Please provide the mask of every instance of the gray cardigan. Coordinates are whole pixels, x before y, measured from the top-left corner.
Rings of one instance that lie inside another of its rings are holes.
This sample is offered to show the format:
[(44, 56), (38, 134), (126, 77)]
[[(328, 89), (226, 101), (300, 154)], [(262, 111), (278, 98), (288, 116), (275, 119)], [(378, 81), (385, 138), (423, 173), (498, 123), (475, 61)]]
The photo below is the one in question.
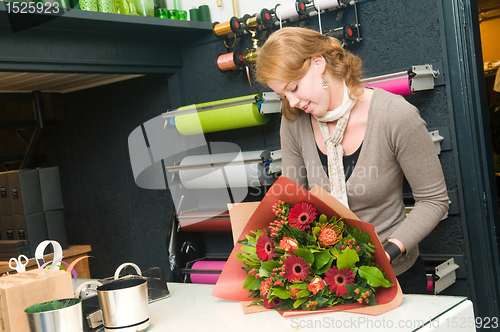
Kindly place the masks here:
[[(406, 246), (406, 254), (395, 260), (393, 266), (396, 275), (401, 274), (413, 265), (419, 254), (418, 243), (432, 231), (448, 210), (449, 201), (441, 165), (425, 123), (416, 109), (403, 98), (380, 89), (374, 89), (368, 116), (367, 126), (359, 158), (351, 176), (346, 184), (350, 209), (363, 221), (373, 224), (382, 242), (391, 237), (398, 239)], [(308, 189), (317, 184), (330, 191), (329, 180), (320, 160), (314, 138), (309, 114), (300, 111), (298, 118), (293, 121), (282, 118), (280, 130), (283, 168), (283, 175)], [(403, 200), (403, 177), (409, 181), (415, 201), (414, 209), (406, 216)]]

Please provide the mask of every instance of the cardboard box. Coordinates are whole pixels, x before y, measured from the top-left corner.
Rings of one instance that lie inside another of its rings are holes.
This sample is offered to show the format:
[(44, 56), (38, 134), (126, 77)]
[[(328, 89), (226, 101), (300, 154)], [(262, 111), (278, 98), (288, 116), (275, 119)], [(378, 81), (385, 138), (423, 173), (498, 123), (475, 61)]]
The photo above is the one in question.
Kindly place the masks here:
[(7, 172), (9, 187), (10, 185), (12, 206), (14, 215), (25, 215), (43, 212), (43, 207), (38, 169), (32, 169), (30, 170), (24, 170)]
[(48, 167), (46, 168), (38, 168), (39, 177), (41, 192), (43, 207), (44, 211), (64, 209), (61, 187), (59, 172), (59, 167)]
[(32, 251), (28, 257), (34, 257), (34, 251), (39, 244), (39, 243), (45, 240), (49, 239), (45, 217), (45, 213), (43, 212), (27, 215), (18, 215), (14, 216), (15, 226), (15, 233), (14, 235), (16, 240), (28, 240), (31, 245)]
[(30, 332), (27, 315), (24, 311), (26, 308), (34, 304), (58, 299), (73, 298), (73, 291), (70, 273), (62, 270), (47, 270), (37, 269), (0, 278), (0, 332)]
[(7, 172), (4, 172), (0, 173), (0, 212), (2, 216), (12, 216), (13, 212), (11, 200), (11, 192), (8, 180)]
[(61, 246), (63, 250), (68, 249), (68, 243), (65, 222), (64, 214), (64, 210), (53, 210), (51, 211), (45, 211), (45, 217), (48, 235), (48, 239), (57, 241)]

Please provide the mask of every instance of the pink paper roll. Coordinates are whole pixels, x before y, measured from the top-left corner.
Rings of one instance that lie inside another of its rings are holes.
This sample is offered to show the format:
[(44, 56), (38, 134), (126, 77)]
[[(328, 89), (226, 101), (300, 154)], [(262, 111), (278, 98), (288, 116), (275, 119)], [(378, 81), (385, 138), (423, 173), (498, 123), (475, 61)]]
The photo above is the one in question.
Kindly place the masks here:
[(376, 83), (365, 85), (365, 87), (375, 87), (383, 89), (386, 91), (403, 96), (408, 95), (413, 93), (410, 89), (410, 78), (408, 77), (403, 77), (403, 78)]
[(427, 291), (430, 292), (434, 292), (434, 281), (432, 280), (428, 280), (427, 283)]
[[(192, 273), (190, 276), (191, 282), (194, 284), (211, 284), (215, 285), (221, 273), (215, 274)], [(191, 269), (202, 270), (217, 270), (222, 271), (227, 261), (198, 261), (192, 265)]]

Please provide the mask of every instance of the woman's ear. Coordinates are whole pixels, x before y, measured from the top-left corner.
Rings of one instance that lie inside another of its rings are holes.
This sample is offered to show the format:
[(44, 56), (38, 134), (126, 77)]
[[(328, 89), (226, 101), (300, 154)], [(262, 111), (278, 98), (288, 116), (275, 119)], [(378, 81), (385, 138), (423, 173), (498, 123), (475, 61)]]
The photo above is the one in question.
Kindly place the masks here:
[(311, 63), (315, 65), (321, 75), (324, 74), (326, 67), (326, 62), (323, 56), (321, 55), (317, 55), (319, 56), (313, 56), (311, 59)]

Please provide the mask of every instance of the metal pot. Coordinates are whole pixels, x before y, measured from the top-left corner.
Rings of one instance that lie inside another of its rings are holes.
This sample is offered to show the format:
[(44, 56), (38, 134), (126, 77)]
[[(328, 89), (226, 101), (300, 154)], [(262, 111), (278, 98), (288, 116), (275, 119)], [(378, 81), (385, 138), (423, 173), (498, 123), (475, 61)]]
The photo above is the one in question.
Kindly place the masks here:
[[(75, 304), (64, 308), (55, 310), (33, 313), (27, 313), (30, 330), (32, 332), (55, 332), (59, 331), (72, 332), (83, 332), (82, 309), (81, 300), (77, 299)], [(61, 301), (74, 300), (72, 299), (62, 299)]]
[[(115, 280), (97, 287), (97, 294), (103, 317), (105, 332), (137, 332), (146, 330), (149, 325), (149, 319), (147, 282), (145, 278), (139, 277), (118, 278), (120, 267), (115, 274)], [(128, 263), (124, 265), (136, 265)]]

